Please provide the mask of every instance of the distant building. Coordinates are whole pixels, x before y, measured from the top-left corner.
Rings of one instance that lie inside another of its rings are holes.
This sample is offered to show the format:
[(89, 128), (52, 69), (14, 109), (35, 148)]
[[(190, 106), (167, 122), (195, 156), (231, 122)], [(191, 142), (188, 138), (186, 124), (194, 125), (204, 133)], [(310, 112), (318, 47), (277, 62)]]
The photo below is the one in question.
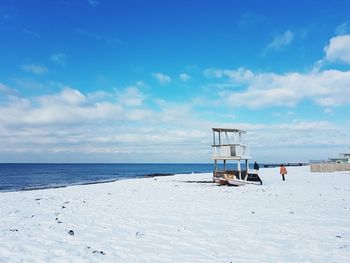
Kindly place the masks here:
[(328, 161), (313, 161), (315, 162), (310, 161), (310, 168), (311, 172), (324, 172), (345, 171), (350, 171), (350, 149), (349, 147), (348, 153), (343, 153), (339, 154), (339, 157), (332, 158), (328, 158)]
[(350, 149), (349, 147), (348, 153), (343, 153), (339, 154), (339, 157), (331, 158), (329, 158), (329, 161), (335, 163), (350, 163)]

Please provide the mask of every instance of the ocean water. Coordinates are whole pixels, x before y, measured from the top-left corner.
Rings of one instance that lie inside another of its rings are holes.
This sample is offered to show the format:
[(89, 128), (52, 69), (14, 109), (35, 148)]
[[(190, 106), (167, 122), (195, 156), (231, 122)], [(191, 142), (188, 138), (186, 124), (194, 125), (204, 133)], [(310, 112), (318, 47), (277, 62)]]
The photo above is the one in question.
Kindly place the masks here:
[(187, 173), (195, 173), (212, 172), (213, 168), (213, 164), (129, 164), (125, 163), (121, 164), (46, 164), (17, 164), (13, 163), (9, 164), (0, 164), (0, 192), (9, 191), (18, 191), (62, 187), (70, 185), (83, 184), (98, 183), (118, 180), (130, 178), (135, 178), (156, 175)]
[[(163, 163), (159, 164), (152, 163), (146, 164), (124, 163), (112, 164), (103, 164), (99, 163), (93, 164), (72, 164), (64, 163), (60, 164), (56, 163), (55, 164), (11, 163), (0, 163), (0, 192), (13, 191), (20, 191), (61, 187), (73, 185), (99, 183), (125, 179), (136, 178), (151, 176), (159, 176), (172, 174), (203, 173), (212, 172), (214, 167), (213, 163), (195, 164), (167, 164)], [(228, 169), (237, 169), (235, 164), (228, 164)], [(241, 168), (244, 169), (244, 164)]]

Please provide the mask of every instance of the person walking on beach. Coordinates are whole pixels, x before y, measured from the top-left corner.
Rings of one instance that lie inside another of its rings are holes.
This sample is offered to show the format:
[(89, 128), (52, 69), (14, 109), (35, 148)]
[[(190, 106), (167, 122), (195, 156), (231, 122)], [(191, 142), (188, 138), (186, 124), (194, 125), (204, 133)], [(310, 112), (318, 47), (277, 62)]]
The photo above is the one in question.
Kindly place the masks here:
[(287, 174), (287, 170), (285, 166), (282, 164), (280, 166), (280, 173), (282, 176), (283, 181), (285, 181), (285, 174)]
[(259, 170), (259, 165), (256, 161), (254, 164), (254, 169), (257, 173)]

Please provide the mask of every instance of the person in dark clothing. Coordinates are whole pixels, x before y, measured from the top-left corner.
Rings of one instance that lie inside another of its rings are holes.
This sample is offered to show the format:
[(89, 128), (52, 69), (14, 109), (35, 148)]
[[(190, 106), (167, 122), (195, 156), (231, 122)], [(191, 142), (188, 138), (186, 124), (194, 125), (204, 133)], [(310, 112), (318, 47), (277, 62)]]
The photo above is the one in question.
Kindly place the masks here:
[(259, 169), (259, 165), (256, 161), (254, 164), (254, 170), (258, 171)]

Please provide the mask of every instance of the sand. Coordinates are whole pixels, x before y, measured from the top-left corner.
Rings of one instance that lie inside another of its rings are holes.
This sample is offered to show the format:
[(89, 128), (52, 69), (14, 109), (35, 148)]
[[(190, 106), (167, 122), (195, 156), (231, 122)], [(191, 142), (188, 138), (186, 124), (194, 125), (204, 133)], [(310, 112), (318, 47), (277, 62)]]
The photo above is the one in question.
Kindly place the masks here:
[(323, 173), (309, 173), (309, 167), (287, 167), (289, 172), (284, 183), (280, 178), (277, 168), (261, 169), (260, 175), (265, 183), (261, 186), (251, 185), (240, 187), (217, 186), (211, 183), (189, 183), (185, 181), (211, 181), (211, 174), (196, 174), (124, 180), (111, 183), (21, 192), (0, 193), (0, 262), (348, 262), (350, 255), (350, 174), (345, 172)]

